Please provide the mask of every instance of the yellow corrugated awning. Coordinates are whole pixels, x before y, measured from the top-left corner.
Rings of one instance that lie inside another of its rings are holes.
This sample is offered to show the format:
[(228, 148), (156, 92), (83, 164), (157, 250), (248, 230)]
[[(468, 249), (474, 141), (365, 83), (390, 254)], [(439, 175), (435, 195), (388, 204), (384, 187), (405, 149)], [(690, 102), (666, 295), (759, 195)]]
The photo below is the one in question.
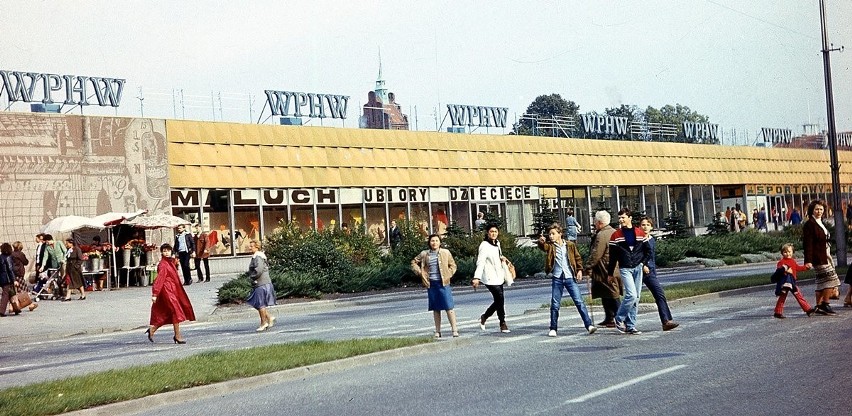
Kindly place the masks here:
[[(446, 133), (267, 125), (166, 120), (170, 182), (171, 187), (234, 188), (270, 187), (401, 186), (492, 186), (517, 185), (580, 186), (781, 183), (830, 183), (830, 174), (827, 151), (819, 150), (618, 141), (499, 135), (470, 135)], [(840, 151), (841, 182), (852, 183), (852, 152)]]

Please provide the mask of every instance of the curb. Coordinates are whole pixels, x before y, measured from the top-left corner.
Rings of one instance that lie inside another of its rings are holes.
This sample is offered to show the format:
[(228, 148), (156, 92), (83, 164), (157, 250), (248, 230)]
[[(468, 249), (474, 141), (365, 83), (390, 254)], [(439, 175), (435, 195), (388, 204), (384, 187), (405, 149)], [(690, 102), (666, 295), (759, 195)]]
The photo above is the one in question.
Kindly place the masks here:
[(149, 409), (153, 407), (159, 407), (185, 401), (239, 392), (267, 386), (270, 384), (359, 367), (365, 365), (371, 365), (405, 357), (410, 355), (444, 351), (473, 343), (473, 338), (463, 338), (446, 341), (434, 341), (419, 345), (355, 356), (333, 361), (245, 378), (237, 378), (232, 380), (201, 386), (182, 389), (169, 392), (151, 395), (140, 398), (67, 413), (71, 415), (102, 415), (131, 414), (139, 412), (139, 409)]

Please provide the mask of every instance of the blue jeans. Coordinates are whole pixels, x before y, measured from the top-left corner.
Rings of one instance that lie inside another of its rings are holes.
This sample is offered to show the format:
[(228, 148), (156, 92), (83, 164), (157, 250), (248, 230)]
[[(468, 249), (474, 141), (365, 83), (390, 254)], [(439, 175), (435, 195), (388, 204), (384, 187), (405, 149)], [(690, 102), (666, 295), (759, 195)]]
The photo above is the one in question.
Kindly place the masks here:
[(588, 328), (592, 323), (582, 298), (578, 284), (572, 278), (554, 277), (552, 280), (552, 291), (550, 311), (550, 330), (557, 330), (557, 324), (562, 296), (563, 296), (563, 290), (567, 289), (569, 294), (573, 301), (584, 323), (584, 327)]
[(620, 268), (619, 270), (622, 281), (624, 292), (624, 296), (615, 318), (616, 322), (623, 322), (628, 330), (635, 327), (643, 275), (642, 264), (632, 268)]
[(643, 282), (647, 287), (653, 296), (658, 309), (659, 316), (662, 323), (672, 320), (672, 316), (663, 290), (656, 276), (655, 270), (650, 270), (652, 271), (643, 277)]

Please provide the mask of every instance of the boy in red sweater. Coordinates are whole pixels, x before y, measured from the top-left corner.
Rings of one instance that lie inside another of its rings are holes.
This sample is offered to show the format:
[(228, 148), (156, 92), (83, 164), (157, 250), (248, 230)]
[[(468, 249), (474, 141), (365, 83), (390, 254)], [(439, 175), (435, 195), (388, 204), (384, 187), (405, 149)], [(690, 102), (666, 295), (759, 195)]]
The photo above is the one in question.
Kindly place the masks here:
[(777, 264), (778, 269), (784, 268), (785, 272), (784, 276), (776, 284), (776, 289), (775, 293), (778, 298), (774, 312), (774, 318), (784, 319), (783, 310), (788, 292), (792, 292), (805, 313), (810, 316), (816, 311), (808, 303), (801, 294), (797, 287), (796, 280), (796, 276), (798, 271), (808, 270), (810, 267), (799, 265), (793, 257), (793, 245), (788, 243), (783, 245), (781, 249), (782, 258)]

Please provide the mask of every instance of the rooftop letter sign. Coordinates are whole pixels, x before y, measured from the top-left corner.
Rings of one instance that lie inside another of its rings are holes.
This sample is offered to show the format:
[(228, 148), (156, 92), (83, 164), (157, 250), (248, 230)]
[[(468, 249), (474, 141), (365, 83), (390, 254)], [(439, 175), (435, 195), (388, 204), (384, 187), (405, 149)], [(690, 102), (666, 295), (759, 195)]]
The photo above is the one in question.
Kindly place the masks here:
[[(10, 102), (41, 102), (45, 104), (54, 104), (55, 92), (64, 91), (64, 99), (62, 104), (87, 106), (93, 104), (88, 102), (88, 98), (93, 92), (99, 106), (119, 107), (126, 79), (69, 75), (47, 74), (27, 72), (0, 70), (0, 96), (6, 95)], [(58, 96), (56, 100), (62, 100)]]
[(585, 134), (601, 134), (609, 136), (615, 135), (618, 136), (626, 136), (628, 133), (628, 118), (626, 117), (591, 114), (584, 114), (582, 117), (582, 123)]
[(792, 129), (770, 128), (762, 128), (761, 131), (765, 142), (770, 142), (774, 144), (787, 144), (791, 143), (792, 139)]
[(452, 126), (500, 127), (505, 129), (507, 116), (508, 108), (500, 107), (491, 107), (464, 105), (448, 104), (447, 107), (451, 121)]
[(684, 137), (691, 139), (705, 139), (718, 140), (718, 124), (693, 122), (682, 122)]
[(330, 118), (345, 119), (349, 97), (350, 96), (283, 91), (265, 90), (267, 98), (267, 102), (274, 116), (287, 116), (304, 117), (303, 108), (307, 107), (308, 117), (315, 118)]

